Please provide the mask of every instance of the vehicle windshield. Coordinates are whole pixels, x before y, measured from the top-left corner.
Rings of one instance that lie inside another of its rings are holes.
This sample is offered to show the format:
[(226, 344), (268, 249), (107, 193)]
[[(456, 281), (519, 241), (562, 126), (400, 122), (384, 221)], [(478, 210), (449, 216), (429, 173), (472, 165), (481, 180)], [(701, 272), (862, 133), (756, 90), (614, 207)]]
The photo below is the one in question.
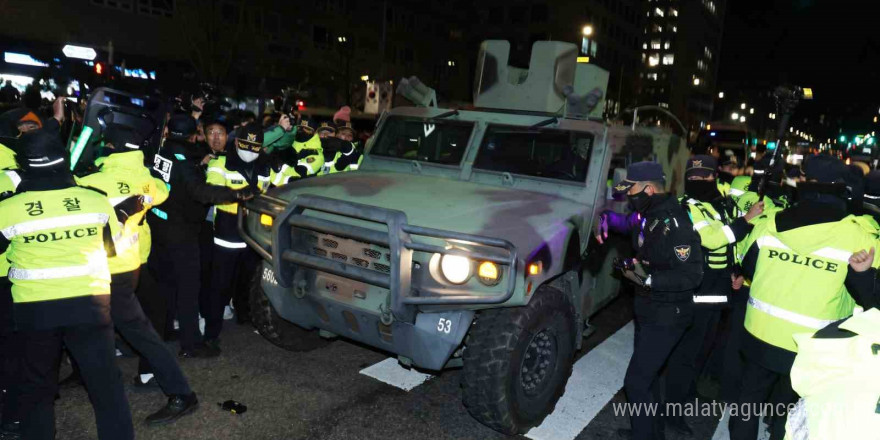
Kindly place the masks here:
[(373, 155), (449, 165), (459, 165), (466, 150), (471, 133), (474, 126), (474, 122), (448, 121), (439, 120), (429, 122), (419, 119), (392, 117), (385, 122), (381, 134), (369, 154)]
[(594, 137), (591, 133), (566, 131), (555, 129), (535, 129), (524, 127), (490, 125), (487, 130), (474, 165), (476, 169), (580, 182), (585, 182)]

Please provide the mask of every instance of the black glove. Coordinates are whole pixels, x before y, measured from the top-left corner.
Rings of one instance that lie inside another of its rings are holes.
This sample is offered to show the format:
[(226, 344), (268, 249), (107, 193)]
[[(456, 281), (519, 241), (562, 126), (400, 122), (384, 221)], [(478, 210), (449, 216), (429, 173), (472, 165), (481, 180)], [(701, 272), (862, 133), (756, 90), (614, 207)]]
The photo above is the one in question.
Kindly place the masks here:
[(247, 201), (260, 194), (260, 191), (257, 189), (249, 187), (243, 188), (235, 191), (236, 201)]
[(125, 223), (128, 218), (144, 210), (143, 197), (141, 194), (136, 196), (132, 196), (127, 198), (115, 206), (114, 208), (117, 218), (121, 223)]

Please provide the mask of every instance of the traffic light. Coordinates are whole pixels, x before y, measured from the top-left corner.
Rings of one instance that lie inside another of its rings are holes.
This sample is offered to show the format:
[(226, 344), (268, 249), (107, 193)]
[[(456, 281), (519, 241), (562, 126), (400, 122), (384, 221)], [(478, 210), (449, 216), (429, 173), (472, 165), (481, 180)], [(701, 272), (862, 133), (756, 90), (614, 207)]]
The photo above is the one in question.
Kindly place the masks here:
[(766, 145), (767, 150), (775, 150), (777, 145), (777, 143), (775, 142), (768, 142)]
[(841, 141), (839, 142), (846, 143), (847, 141), (847, 137), (845, 135), (841, 135), (839, 139)]
[(104, 68), (103, 63), (97, 62), (99, 63), (95, 63), (95, 73), (102, 76)]

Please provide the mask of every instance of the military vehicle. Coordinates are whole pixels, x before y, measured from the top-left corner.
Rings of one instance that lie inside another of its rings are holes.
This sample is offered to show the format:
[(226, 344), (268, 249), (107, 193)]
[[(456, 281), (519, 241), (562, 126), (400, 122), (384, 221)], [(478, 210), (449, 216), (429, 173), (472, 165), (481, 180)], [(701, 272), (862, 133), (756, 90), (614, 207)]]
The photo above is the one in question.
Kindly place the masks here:
[(591, 315), (617, 295), (619, 280), (611, 274), (615, 246), (598, 246), (590, 231), (598, 212), (611, 206), (609, 178), (612, 158), (619, 168), (631, 161), (655, 159), (664, 164), (670, 182), (681, 182), (688, 152), (681, 138), (657, 128), (611, 126), (601, 120), (608, 73), (594, 65), (578, 63), (575, 44), (544, 41), (533, 44), (529, 70), (508, 66), (509, 44), (505, 41), (485, 41), (479, 53), (473, 110), (436, 108), (432, 90), (411, 79), (402, 93), (420, 106), (394, 108), (380, 117), (375, 135), (367, 142), (363, 164), (358, 171), (298, 180), (248, 202), (238, 218), (242, 236), (265, 260), (252, 285), (252, 319), (263, 337), (290, 350), (307, 350), (322, 343), (316, 334), (348, 338), (393, 354), (406, 366), (428, 370), (462, 367), (463, 402), (472, 416), (489, 427), (507, 434), (522, 433), (542, 422), (562, 394)]

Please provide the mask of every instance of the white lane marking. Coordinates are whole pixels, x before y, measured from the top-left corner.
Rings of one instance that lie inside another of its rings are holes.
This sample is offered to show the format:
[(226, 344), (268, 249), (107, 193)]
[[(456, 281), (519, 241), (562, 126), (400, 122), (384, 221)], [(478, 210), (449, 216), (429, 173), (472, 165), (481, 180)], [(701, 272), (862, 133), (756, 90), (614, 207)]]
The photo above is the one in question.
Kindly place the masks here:
[[(719, 422), (713, 435), (711, 440), (730, 440), (730, 436), (728, 427), (729, 419), (729, 410), (725, 409), (723, 417)], [(770, 436), (769, 430), (763, 422), (763, 416), (761, 416), (759, 420), (759, 425), (758, 440), (769, 440)]]
[(402, 367), (395, 358), (388, 358), (380, 362), (364, 369), (360, 371), (360, 373), (385, 383), (407, 391), (409, 391), (425, 382), (434, 376), (429, 374), (421, 373), (415, 370)]
[(607, 404), (622, 387), (627, 366), (632, 355), (634, 336), (634, 325), (631, 321), (576, 362), (563, 394), (552, 413), (537, 427), (530, 430), (525, 436), (534, 440), (565, 440), (574, 439)]

